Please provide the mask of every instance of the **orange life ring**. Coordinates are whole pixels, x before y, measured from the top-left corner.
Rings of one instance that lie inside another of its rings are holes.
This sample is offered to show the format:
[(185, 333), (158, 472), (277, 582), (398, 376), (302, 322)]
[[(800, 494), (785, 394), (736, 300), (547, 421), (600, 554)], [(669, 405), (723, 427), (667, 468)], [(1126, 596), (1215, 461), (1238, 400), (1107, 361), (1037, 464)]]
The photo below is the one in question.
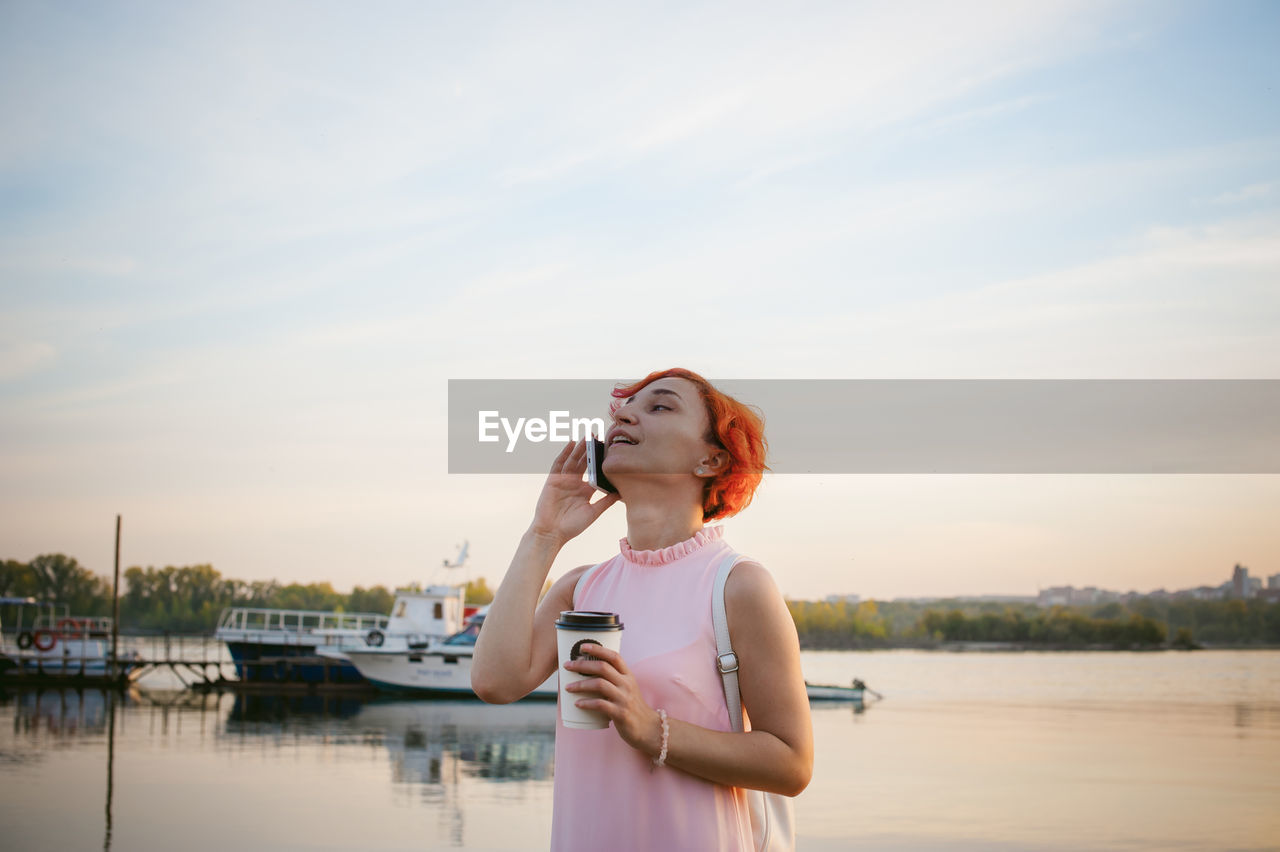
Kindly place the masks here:
[(37, 650), (46, 651), (51, 649), (56, 645), (58, 638), (58, 634), (52, 631), (42, 629), (34, 632), (33, 639), (34, 646)]
[(79, 619), (68, 617), (59, 620), (56, 626), (58, 631), (63, 635), (75, 638), (80, 637), (84, 629), (87, 625)]

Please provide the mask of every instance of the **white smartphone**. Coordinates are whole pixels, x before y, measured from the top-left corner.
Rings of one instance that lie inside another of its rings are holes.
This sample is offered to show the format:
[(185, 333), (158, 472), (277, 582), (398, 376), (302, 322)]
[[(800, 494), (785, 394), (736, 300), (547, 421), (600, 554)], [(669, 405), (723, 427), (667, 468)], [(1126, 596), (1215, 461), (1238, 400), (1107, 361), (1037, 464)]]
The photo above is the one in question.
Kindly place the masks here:
[(604, 443), (598, 440), (592, 439), (587, 443), (587, 471), (589, 483), (598, 490), (608, 493), (616, 493), (617, 489), (609, 481), (605, 475), (602, 468), (605, 456), (606, 447)]

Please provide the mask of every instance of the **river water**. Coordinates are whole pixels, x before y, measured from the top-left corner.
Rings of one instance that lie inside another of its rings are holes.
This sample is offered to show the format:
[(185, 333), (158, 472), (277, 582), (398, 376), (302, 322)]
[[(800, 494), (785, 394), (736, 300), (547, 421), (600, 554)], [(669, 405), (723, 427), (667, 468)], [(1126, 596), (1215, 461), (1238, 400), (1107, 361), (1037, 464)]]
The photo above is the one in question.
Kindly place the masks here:
[[(1036, 653), (882, 652), (805, 652), (806, 675), (812, 681), (846, 683), (856, 675), (885, 697), (861, 707), (813, 705), (817, 754), (813, 782), (796, 803), (800, 850), (1243, 850), (1280, 848), (1280, 652)], [(201, 696), (147, 683), (120, 699), (94, 691), (11, 691), (0, 698), (0, 846), (7, 850), (309, 850), (540, 849), (549, 838), (555, 726), (555, 705), (535, 702), (494, 708), (477, 702)]]

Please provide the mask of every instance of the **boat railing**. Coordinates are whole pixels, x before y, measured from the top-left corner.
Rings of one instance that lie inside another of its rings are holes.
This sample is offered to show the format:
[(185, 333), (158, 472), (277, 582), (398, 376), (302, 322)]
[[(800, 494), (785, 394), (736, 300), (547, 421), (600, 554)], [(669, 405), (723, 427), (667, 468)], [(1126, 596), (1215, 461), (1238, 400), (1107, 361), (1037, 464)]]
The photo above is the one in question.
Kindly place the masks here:
[(377, 628), (385, 628), (389, 619), (388, 615), (379, 613), (306, 610), (240, 607), (225, 609), (218, 620), (217, 631), (223, 633), (230, 631), (249, 633), (263, 633), (297, 635), (306, 635), (321, 630), (356, 630), (365, 631)]
[(79, 629), (69, 629), (67, 625), (51, 628), (33, 626), (24, 632), (29, 643), (26, 648), (16, 641), (12, 646), (6, 638), (4, 652), (20, 666), (35, 674), (59, 674), (66, 675), (89, 673), (97, 669), (105, 669), (109, 656), (107, 640), (99, 635), (90, 636), (82, 624)]
[(75, 638), (91, 635), (98, 636), (111, 634), (112, 628), (112, 618), (108, 616), (76, 616), (45, 613), (39, 615), (34, 619), (31, 629), (56, 631), (59, 635)]

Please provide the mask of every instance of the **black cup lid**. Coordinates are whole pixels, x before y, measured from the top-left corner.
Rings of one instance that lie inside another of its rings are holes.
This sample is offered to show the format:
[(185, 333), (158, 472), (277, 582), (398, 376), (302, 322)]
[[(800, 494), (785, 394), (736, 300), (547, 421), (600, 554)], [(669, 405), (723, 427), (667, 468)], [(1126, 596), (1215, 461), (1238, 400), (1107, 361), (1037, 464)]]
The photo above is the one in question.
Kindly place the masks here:
[(619, 630), (624, 628), (617, 613), (589, 611), (562, 611), (559, 618), (556, 622), (556, 626), (560, 628), (590, 630)]

